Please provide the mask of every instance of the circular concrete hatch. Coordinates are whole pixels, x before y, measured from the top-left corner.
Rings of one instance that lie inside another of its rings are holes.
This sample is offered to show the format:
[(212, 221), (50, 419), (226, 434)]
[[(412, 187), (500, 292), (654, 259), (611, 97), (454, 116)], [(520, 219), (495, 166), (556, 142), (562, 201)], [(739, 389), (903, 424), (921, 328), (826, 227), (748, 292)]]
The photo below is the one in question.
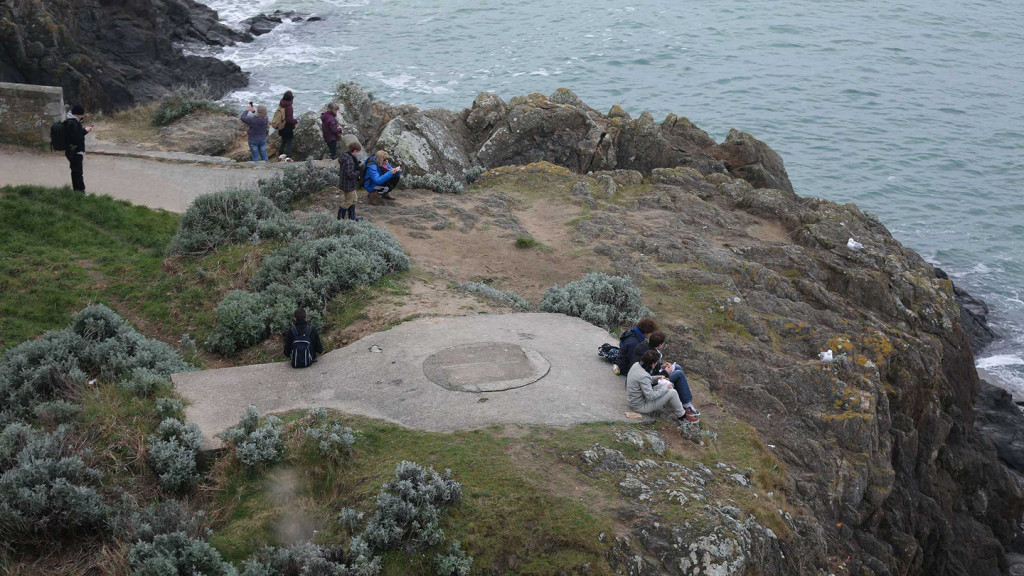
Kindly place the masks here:
[(539, 352), (510, 343), (484, 342), (456, 346), (436, 352), (424, 361), (423, 372), (429, 380), (449, 390), (465, 392), (494, 392), (522, 387), (534, 383), (546, 375), (550, 369), (550, 364)]

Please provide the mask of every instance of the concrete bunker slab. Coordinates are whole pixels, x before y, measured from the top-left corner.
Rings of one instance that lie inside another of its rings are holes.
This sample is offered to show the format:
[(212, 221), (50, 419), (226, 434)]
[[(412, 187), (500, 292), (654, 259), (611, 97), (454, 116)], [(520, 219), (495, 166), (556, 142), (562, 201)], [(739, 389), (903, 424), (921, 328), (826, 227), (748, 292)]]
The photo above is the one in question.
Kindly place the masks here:
[(615, 341), (611, 334), (582, 320), (557, 314), (526, 313), (418, 319), (366, 337), (322, 356), (310, 369), (293, 369), (285, 362), (176, 374), (171, 377), (176, 389), (189, 401), (185, 416), (200, 426), (206, 448), (219, 447), (217, 435), (237, 423), (247, 405), (254, 404), (262, 414), (320, 407), (391, 421), (410, 428), (434, 431), (478, 428), (506, 424), (567, 426), (585, 422), (625, 420), (626, 405), (623, 380), (595, 353), (602, 343)]

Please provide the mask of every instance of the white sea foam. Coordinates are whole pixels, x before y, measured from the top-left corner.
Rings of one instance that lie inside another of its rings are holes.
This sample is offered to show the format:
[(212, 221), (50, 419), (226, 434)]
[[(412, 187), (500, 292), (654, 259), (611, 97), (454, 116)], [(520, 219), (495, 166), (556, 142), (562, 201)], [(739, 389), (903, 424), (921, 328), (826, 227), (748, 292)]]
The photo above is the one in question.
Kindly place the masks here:
[(989, 357), (976, 359), (976, 366), (977, 368), (989, 370), (995, 368), (1005, 366), (1024, 366), (1024, 359), (1017, 356), (1009, 355), (997, 355)]

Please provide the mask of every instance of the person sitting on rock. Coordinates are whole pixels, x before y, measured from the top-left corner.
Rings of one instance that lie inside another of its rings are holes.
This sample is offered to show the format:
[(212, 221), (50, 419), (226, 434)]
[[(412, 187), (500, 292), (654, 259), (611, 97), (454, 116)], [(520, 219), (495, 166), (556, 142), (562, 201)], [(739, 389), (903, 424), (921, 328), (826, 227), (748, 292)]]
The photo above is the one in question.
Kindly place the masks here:
[(356, 222), (362, 219), (355, 217), (355, 207), (357, 199), (356, 189), (358, 185), (360, 163), (355, 154), (363, 149), (358, 142), (352, 142), (347, 146), (347, 151), (339, 156), (339, 188), (343, 191), (344, 197), (338, 212), (338, 220), (348, 219)]
[(666, 407), (671, 410), (678, 421), (683, 422), (698, 422), (697, 418), (687, 413), (683, 406), (676, 391), (668, 380), (664, 378), (657, 378), (651, 375), (651, 371), (655, 370), (661, 357), (657, 350), (649, 350), (642, 357), (640, 362), (634, 363), (627, 373), (626, 384), (627, 401), (631, 410), (644, 414), (648, 414)]
[(269, 132), (269, 122), (266, 105), (261, 104), (254, 108), (251, 103), (241, 114), (241, 120), (248, 125), (248, 142), (250, 149), (253, 162), (268, 161), (267, 150), (267, 139)]
[(701, 414), (692, 404), (693, 396), (683, 369), (678, 363), (667, 362), (663, 361), (662, 349), (667, 339), (666, 334), (659, 330), (651, 334), (647, 341), (636, 345), (633, 355), (634, 361), (639, 361), (645, 353), (652, 350), (658, 352), (659, 360), (651, 374), (655, 377), (665, 377), (672, 383), (687, 414), (697, 417)]
[(323, 346), (316, 328), (307, 324), (306, 319), (306, 312), (304, 308), (298, 308), (295, 312), (293, 318), (293, 324), (285, 335), (284, 355), (290, 358), (291, 365), (296, 368), (307, 367), (317, 360), (317, 356), (323, 353)]
[(396, 199), (389, 193), (396, 189), (400, 181), (402, 167), (392, 167), (388, 162), (389, 156), (387, 152), (379, 149), (374, 156), (367, 157), (365, 173), (364, 187), (368, 194), (368, 203), (373, 204), (379, 204), (380, 199), (391, 201)]
[(330, 154), (332, 161), (338, 157), (337, 150), (337, 145), (342, 133), (336, 114), (340, 107), (337, 103), (332, 102), (327, 105), (327, 109), (321, 114), (321, 125), (323, 138), (328, 147)]
[(656, 321), (649, 317), (645, 317), (638, 321), (636, 325), (622, 334), (620, 338), (618, 359), (616, 361), (617, 374), (624, 375), (636, 361), (634, 357), (634, 350), (638, 344), (647, 340), (659, 327)]

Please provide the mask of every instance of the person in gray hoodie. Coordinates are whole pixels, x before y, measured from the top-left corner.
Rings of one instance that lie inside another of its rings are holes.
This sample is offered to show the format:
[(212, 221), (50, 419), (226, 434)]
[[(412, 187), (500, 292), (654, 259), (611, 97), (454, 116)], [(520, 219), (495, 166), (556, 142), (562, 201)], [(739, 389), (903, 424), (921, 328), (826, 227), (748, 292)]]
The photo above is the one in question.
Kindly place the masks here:
[(654, 382), (655, 378), (650, 372), (657, 364), (662, 357), (657, 350), (648, 350), (643, 356), (640, 361), (633, 364), (627, 373), (626, 384), (627, 400), (631, 410), (644, 414), (654, 412), (667, 406), (673, 413), (678, 421), (695, 422), (699, 421), (696, 417), (686, 412), (676, 391), (668, 380), (659, 377), (657, 383)]

